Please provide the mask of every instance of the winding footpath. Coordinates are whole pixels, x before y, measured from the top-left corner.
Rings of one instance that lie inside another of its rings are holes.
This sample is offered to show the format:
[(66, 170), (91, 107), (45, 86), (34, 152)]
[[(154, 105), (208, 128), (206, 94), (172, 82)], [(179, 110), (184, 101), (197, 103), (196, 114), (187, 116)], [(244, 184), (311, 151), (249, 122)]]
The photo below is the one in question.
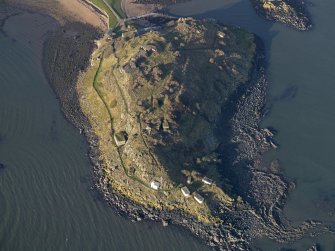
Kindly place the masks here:
[[(97, 85), (97, 81), (103, 62), (104, 58), (104, 54), (103, 53), (100, 55), (100, 59), (98, 68), (94, 76), (93, 83), (93, 87), (100, 99), (103, 103), (107, 111), (110, 120), (111, 134), (112, 135), (114, 135), (115, 131), (113, 124), (114, 124), (114, 120), (111, 112), (106, 101), (103, 97), (103, 95), (99, 89)], [(117, 150), (120, 161), (122, 165), (122, 167), (126, 176), (152, 190), (157, 191), (156, 189), (153, 188), (144, 181), (142, 180), (138, 177), (134, 175), (130, 175), (127, 168), (125, 167), (124, 162), (121, 155), (120, 149), (117, 145), (113, 137), (112, 136), (112, 141), (114, 145)], [(181, 183), (180, 185), (173, 187), (169, 189), (159, 189), (158, 191), (164, 191), (168, 192), (172, 191), (181, 187)], [(126, 101), (124, 100), (124, 101), (126, 105)]]

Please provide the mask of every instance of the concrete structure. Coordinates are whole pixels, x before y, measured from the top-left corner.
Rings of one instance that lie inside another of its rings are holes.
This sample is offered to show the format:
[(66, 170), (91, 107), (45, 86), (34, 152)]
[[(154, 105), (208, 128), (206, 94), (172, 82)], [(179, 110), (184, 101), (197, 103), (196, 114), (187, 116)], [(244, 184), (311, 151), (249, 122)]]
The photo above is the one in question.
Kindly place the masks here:
[(224, 38), (225, 37), (225, 33), (220, 31), (219, 32), (218, 30), (217, 35), (219, 38)]
[(168, 124), (167, 120), (164, 119), (162, 123), (162, 127), (164, 131), (168, 131), (169, 129), (169, 122)]
[(164, 220), (163, 218), (162, 223), (164, 227), (167, 227), (169, 224), (168, 220)]
[(194, 196), (193, 196), (196, 201), (200, 204), (202, 204), (204, 202), (204, 198), (200, 195), (196, 193), (195, 192)]
[(160, 183), (154, 180), (150, 183), (151, 188), (156, 189), (154, 190), (159, 190), (160, 186)]
[(114, 138), (115, 142), (118, 147), (125, 145), (126, 141), (126, 140), (125, 136), (123, 132), (118, 132), (120, 133), (114, 133)]
[(203, 183), (209, 185), (211, 185), (213, 182), (214, 181), (206, 177), (205, 176), (202, 180)]
[(183, 194), (186, 198), (189, 197), (190, 197), (190, 193), (189, 189), (185, 186), (181, 188), (181, 190)]

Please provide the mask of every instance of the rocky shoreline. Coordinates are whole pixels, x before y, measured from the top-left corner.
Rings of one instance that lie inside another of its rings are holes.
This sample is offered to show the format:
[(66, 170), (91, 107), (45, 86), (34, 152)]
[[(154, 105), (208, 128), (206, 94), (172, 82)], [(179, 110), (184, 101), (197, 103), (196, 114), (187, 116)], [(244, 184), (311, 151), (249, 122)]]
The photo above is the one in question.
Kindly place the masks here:
[[(289, 229), (281, 223), (280, 213), (285, 202), (291, 184), (280, 175), (268, 171), (259, 165), (263, 153), (271, 148), (271, 133), (267, 130), (260, 129), (259, 124), (264, 114), (264, 110), (267, 84), (265, 73), (263, 47), (259, 40), (257, 44), (258, 49), (253, 71), (250, 74), (250, 81), (238, 91), (231, 103), (232, 113), (223, 119), (230, 122), (229, 136), (227, 140), (230, 146), (228, 151), (222, 150), (225, 157), (225, 164), (231, 167), (225, 174), (233, 180), (233, 185), (245, 202), (236, 203), (231, 207), (226, 209), (225, 217), (221, 223), (210, 225), (205, 225), (193, 217), (180, 211), (169, 211), (146, 208), (115, 192), (106, 178), (102, 167), (103, 163), (99, 160), (98, 139), (93, 132), (87, 119), (81, 111), (76, 85), (83, 71), (88, 67), (91, 54), (94, 48), (94, 40), (99, 38), (102, 34), (92, 27), (78, 23), (70, 23), (50, 34), (45, 44), (43, 62), (44, 60), (45, 72), (52, 87), (59, 98), (65, 117), (77, 128), (84, 133), (90, 147), (89, 154), (94, 170), (94, 179), (97, 189), (105, 200), (117, 213), (134, 221), (149, 220), (161, 222), (165, 225), (171, 223), (189, 230), (209, 245), (219, 250), (230, 250), (241, 249), (248, 250), (253, 239), (266, 236), (281, 242), (292, 240), (299, 238), (309, 229), (314, 226), (315, 222), (306, 222), (297, 229)], [(66, 43), (66, 48), (61, 46)], [(81, 48), (85, 43), (85, 49)]]

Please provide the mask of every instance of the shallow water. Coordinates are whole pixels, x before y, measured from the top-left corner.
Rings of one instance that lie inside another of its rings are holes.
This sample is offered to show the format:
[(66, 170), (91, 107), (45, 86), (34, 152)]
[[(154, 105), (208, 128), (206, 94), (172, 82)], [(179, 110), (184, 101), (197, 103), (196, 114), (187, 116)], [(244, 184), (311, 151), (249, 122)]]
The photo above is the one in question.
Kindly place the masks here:
[(7, 20), (4, 29), (8, 36), (0, 32), (0, 162), (6, 166), (0, 170), (0, 251), (72, 250), (207, 250), (207, 248), (186, 232), (172, 226), (164, 228), (159, 224), (141, 222), (135, 223), (116, 215), (114, 211), (99, 199), (92, 190), (91, 169), (87, 155), (88, 148), (82, 135), (66, 121), (61, 113), (59, 104), (44, 76), (41, 65), (42, 43), (47, 31), (56, 27), (54, 21), (45, 16), (24, 13)]
[[(200, 17), (209, 17), (218, 19), (225, 23), (235, 24), (244, 27), (260, 36), (265, 43), (268, 63), (268, 78), (270, 82), (268, 104), (273, 108), (263, 123), (264, 127), (271, 126), (277, 129), (278, 133), (275, 139), (281, 145), (278, 151), (269, 153), (267, 157), (278, 158), (286, 175), (296, 181), (297, 186), (294, 192), (289, 196), (289, 200), (285, 209), (285, 214), (292, 224), (297, 224), (306, 219), (313, 219), (322, 221), (326, 224), (335, 227), (335, 159), (334, 148), (335, 136), (334, 132), (335, 126), (335, 70), (335, 50), (334, 43), (335, 39), (334, 20), (335, 0), (311, 1), (315, 6), (308, 6), (315, 24), (313, 29), (308, 32), (299, 32), (279, 24), (273, 24), (256, 16), (248, 0), (228, 0), (224, 3), (218, 0), (210, 0), (206, 1), (196, 0), (192, 3), (181, 4), (173, 7), (170, 12), (179, 15), (192, 15)], [(276, 244), (267, 240), (258, 241), (255, 245), (264, 250), (277, 250), (281, 247), (290, 247), (305, 251), (312, 243), (319, 242), (324, 250), (335, 250), (335, 235), (325, 235), (318, 238), (306, 238), (300, 241), (285, 245)]]

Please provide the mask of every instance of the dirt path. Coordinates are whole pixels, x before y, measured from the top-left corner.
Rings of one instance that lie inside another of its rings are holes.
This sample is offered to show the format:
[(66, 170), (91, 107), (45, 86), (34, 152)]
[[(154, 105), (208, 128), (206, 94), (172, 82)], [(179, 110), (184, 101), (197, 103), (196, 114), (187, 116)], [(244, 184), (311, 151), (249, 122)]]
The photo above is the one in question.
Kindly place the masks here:
[[(111, 112), (106, 101), (103, 96), (97, 85), (97, 80), (103, 63), (104, 57), (104, 56), (103, 52), (100, 56), (100, 60), (99, 65), (94, 77), (93, 82), (93, 87), (100, 99), (103, 103), (108, 113), (110, 121), (111, 127), (111, 133), (113, 134), (115, 133), (114, 126), (114, 120)], [(114, 139), (112, 138), (113, 143), (118, 153), (119, 158), (124, 172), (127, 177), (133, 180), (154, 191), (156, 191), (157, 190), (153, 188), (144, 181), (135, 175), (130, 175), (128, 170), (125, 166), (120, 149), (117, 145)], [(161, 189), (160, 187), (159, 191), (163, 191), (170, 192), (180, 188), (182, 186), (180, 185), (174, 187), (166, 189)], [(147, 146), (145, 140), (144, 142), (149, 151), (151, 156), (154, 160), (155, 161), (157, 161), (154, 157), (150, 151), (150, 148)], [(123, 95), (122, 96), (125, 104), (128, 104), (127, 103)], [(121, 88), (119, 85), (120, 90), (121, 92)], [(115, 76), (114, 79), (116, 79)]]

